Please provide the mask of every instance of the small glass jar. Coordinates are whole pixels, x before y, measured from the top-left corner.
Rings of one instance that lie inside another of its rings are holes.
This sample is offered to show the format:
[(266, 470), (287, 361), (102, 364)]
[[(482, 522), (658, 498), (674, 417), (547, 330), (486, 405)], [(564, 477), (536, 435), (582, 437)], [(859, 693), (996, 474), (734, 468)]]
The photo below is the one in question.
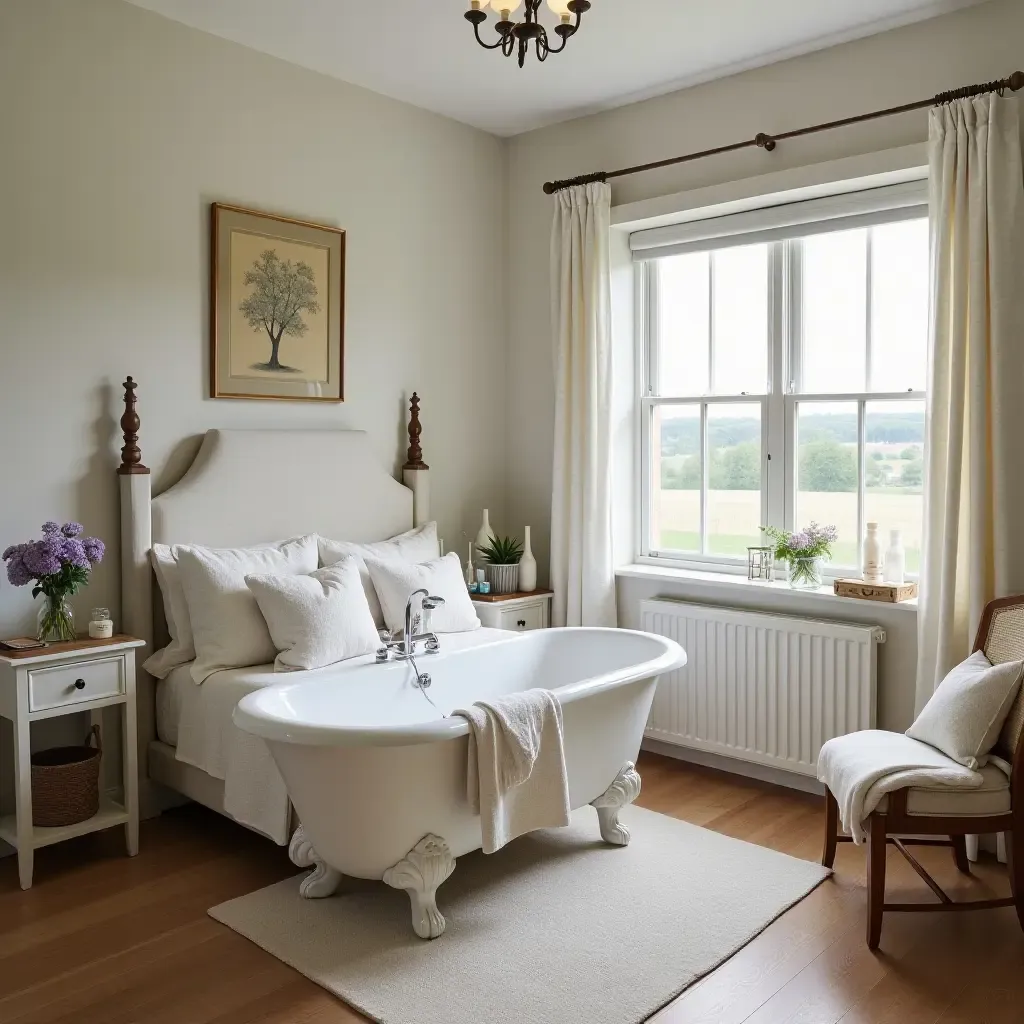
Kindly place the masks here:
[(89, 637), (93, 639), (110, 639), (113, 635), (113, 624), (108, 607), (97, 607), (92, 609), (88, 630)]

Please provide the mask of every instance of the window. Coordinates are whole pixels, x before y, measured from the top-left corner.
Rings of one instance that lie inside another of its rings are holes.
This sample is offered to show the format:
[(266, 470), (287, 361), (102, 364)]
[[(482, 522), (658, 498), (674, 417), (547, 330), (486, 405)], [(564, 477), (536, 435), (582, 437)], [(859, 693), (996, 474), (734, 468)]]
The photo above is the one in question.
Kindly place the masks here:
[(631, 241), (639, 267), (643, 341), (641, 556), (690, 562), (745, 563), (747, 546), (762, 543), (759, 527), (764, 523), (792, 529), (814, 521), (838, 526), (832, 569), (843, 573), (859, 566), (866, 521), (878, 521), (885, 542), (890, 529), (901, 529), (910, 573), (919, 567), (923, 521), (923, 470), (928, 303), (928, 228), (921, 183), (633, 234)]

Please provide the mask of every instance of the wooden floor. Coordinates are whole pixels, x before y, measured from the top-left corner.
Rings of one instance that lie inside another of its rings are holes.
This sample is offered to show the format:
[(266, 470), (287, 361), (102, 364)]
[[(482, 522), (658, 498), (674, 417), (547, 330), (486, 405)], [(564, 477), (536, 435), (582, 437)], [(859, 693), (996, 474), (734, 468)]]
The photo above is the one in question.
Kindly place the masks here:
[[(211, 813), (192, 806), (143, 824), (140, 856), (125, 859), (119, 830), (43, 850), (37, 855), (36, 886), (25, 894), (17, 888), (15, 858), (0, 859), (0, 1021), (4, 1024), (215, 1024), (339, 1024), (363, 1019), (274, 958), (206, 916), (209, 907), (295, 872), (282, 850)], [(879, 953), (869, 953), (863, 940), (865, 900), (863, 850), (841, 845), (834, 876), (733, 957), (655, 1017), (656, 1024), (768, 1024), (774, 1022), (817, 1024), (1006, 1024), (1024, 1021), (1024, 938), (1012, 910), (960, 915), (888, 915)], [(642, 756), (643, 806), (795, 856), (816, 861), (820, 852), (821, 812), (819, 799), (693, 768), (660, 756)], [(925, 850), (921, 856), (954, 896), (1006, 893), (1005, 870), (992, 861), (978, 865), (974, 881), (957, 875), (948, 850)], [(905, 900), (931, 897), (895, 851), (890, 850), (891, 887)]]

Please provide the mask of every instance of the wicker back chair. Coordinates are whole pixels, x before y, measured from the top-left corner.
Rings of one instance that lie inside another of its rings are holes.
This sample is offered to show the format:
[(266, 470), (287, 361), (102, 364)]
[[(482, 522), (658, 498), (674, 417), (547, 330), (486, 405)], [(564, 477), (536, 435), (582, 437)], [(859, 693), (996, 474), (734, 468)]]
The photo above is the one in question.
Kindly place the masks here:
[[(981, 790), (948, 791), (940, 797), (950, 805), (946, 811), (922, 810), (909, 806), (911, 794), (925, 792), (907, 788), (890, 794), (869, 817), (867, 945), (873, 950), (879, 946), (884, 911), (912, 912), (959, 911), (1014, 907), (1024, 929), (1024, 686), (1007, 719), (993, 753), (1013, 765), (1009, 785)], [(970, 874), (966, 845), (967, 835), (1001, 833), (1005, 838), (1012, 896), (1006, 898), (954, 902), (906, 848), (913, 845), (950, 845), (959, 871)], [(1024, 595), (990, 601), (984, 611), (973, 650), (983, 651), (993, 664), (1024, 660)], [(885, 903), (886, 846), (894, 845), (939, 899), (939, 903)], [(839, 834), (838, 807), (832, 794), (826, 790), (825, 842), (822, 864), (832, 867), (838, 842), (850, 841), (850, 837)], [(942, 791), (930, 791), (933, 797)], [(994, 776), (998, 769), (988, 769)]]

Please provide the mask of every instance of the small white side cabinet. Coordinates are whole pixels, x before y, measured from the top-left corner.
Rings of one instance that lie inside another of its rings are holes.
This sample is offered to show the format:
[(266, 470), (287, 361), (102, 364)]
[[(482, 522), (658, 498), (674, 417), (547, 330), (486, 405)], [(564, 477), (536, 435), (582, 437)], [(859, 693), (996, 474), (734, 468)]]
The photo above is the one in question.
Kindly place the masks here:
[[(32, 887), (34, 850), (73, 837), (119, 825), (125, 826), (127, 853), (133, 857), (138, 851), (139, 822), (136, 723), (135, 650), (145, 642), (120, 634), (109, 640), (78, 640), (23, 652), (0, 651), (0, 715), (13, 723), (14, 745), (15, 814), (0, 818), (0, 838), (17, 849), (21, 889)], [(121, 707), (123, 778), (123, 803), (114, 802), (104, 791), (102, 765), (98, 814), (77, 824), (53, 828), (33, 826), (30, 751), (30, 726), (36, 721), (85, 712), (102, 728), (103, 710), (113, 706)]]
[(533, 592), (504, 595), (473, 595), (474, 607), (483, 626), (508, 630), (523, 631), (546, 628), (550, 627), (550, 613), (552, 594), (551, 590), (538, 590)]

